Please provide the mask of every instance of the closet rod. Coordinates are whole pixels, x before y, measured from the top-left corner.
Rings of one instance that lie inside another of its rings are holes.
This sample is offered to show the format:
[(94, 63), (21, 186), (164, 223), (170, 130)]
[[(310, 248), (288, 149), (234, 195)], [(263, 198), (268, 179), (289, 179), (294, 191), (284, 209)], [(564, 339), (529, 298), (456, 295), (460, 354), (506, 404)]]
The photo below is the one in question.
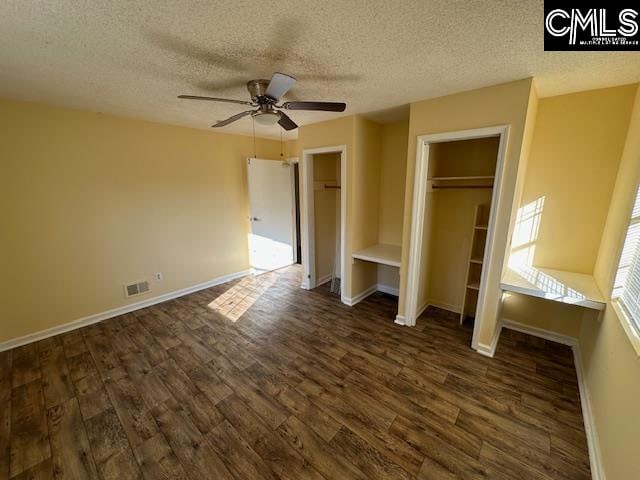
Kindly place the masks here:
[(470, 189), (479, 188), (485, 188), (492, 189), (494, 185), (440, 185), (442, 186), (437, 185), (433, 185), (432, 188), (435, 189), (467, 189), (472, 188)]

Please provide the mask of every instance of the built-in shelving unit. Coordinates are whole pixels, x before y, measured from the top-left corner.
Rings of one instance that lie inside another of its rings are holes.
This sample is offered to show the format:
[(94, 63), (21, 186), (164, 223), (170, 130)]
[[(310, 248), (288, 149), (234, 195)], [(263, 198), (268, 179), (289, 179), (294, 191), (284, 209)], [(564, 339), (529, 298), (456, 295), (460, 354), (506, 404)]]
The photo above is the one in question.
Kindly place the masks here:
[(572, 272), (527, 266), (508, 267), (503, 275), (500, 286), (503, 291), (513, 292), (567, 304), (576, 305), (596, 310), (604, 310), (606, 302), (593, 277), (589, 275)]
[(352, 258), (395, 267), (400, 267), (401, 257), (401, 247), (396, 245), (382, 244), (377, 244), (372, 246), (371, 246), (352, 253)]
[(460, 323), (462, 324), (467, 316), (475, 316), (475, 313), (482, 272), (487, 230), (487, 223), (489, 215), (489, 207), (484, 205), (477, 205), (475, 210), (468, 264), (462, 305), (460, 316)]

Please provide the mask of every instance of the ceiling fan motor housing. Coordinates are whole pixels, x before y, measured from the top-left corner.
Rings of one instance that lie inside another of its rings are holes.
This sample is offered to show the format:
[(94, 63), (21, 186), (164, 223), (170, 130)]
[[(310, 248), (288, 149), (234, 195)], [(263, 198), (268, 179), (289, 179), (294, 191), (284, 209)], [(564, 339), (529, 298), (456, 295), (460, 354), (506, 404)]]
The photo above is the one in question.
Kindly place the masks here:
[(252, 80), (247, 83), (247, 88), (251, 96), (252, 101), (260, 105), (267, 104), (274, 104), (277, 100), (267, 96), (266, 91), (269, 85), (270, 80), (260, 79), (255, 79), (257, 80)]

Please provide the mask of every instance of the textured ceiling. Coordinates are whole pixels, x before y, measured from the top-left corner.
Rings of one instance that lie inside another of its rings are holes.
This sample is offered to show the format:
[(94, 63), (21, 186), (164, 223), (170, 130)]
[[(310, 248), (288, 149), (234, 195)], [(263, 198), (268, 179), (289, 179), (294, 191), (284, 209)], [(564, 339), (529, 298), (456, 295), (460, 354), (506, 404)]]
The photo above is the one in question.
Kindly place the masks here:
[[(640, 53), (567, 53), (543, 51), (542, 0), (365, 0), (195, 1), (3, 0), (0, 4), (0, 96), (41, 102), (201, 128), (242, 110), (242, 106), (176, 99), (179, 93), (249, 99), (244, 83), (251, 78), (268, 78), (276, 70), (299, 78), (288, 99), (347, 101), (346, 113), (292, 112), (291, 117), (300, 124), (312, 123), (342, 115), (375, 112), (376, 120), (394, 119), (407, 108), (392, 108), (419, 100), (535, 75), (540, 95), (545, 96), (640, 81)], [(248, 117), (223, 130), (235, 133), (251, 133), (252, 121)], [(279, 136), (276, 127), (256, 129), (260, 136)]]

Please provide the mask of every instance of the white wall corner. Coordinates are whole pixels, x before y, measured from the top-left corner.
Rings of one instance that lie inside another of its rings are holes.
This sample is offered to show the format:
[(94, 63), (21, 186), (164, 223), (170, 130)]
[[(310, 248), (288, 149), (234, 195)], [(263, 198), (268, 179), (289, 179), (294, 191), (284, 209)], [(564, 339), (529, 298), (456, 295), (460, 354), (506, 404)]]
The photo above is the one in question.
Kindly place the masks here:
[(243, 277), (251, 273), (250, 269), (218, 277), (214, 279), (182, 289), (170, 292), (102, 312), (94, 314), (59, 325), (27, 335), (5, 341), (0, 343), (0, 352), (21, 346), (90, 325), (111, 318), (160, 303), (230, 281)]

